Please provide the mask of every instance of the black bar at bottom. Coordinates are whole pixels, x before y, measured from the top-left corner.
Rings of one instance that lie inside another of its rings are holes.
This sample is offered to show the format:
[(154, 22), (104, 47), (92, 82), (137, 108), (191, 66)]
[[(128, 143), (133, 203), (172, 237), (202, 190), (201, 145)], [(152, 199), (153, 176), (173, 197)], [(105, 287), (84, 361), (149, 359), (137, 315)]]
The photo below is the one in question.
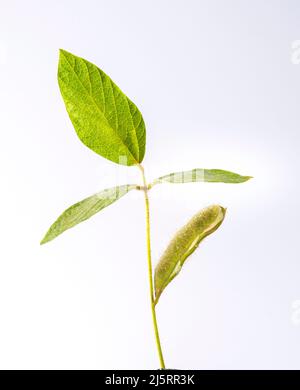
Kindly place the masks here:
[(40, 370), (30, 370), (26, 371), (16, 370), (0, 371), (0, 384), (3, 379), (9, 380), (10, 385), (14, 385), (19, 384), (32, 386), (36, 385), (40, 386), (44, 384), (51, 385), (58, 385), (63, 382), (69, 385), (84, 386), (96, 386), (94, 384), (112, 386), (112, 385), (125, 386), (132, 388), (142, 388), (148, 386), (153, 388), (164, 385), (174, 386), (175, 385), (186, 385), (191, 387), (203, 384), (214, 385), (220, 386), (220, 390), (226, 384), (241, 386), (247, 384), (247, 385), (266, 384), (287, 385), (287, 383), (300, 384), (300, 378), (299, 371), (253, 371), (216, 371), (186, 370), (110, 370)]

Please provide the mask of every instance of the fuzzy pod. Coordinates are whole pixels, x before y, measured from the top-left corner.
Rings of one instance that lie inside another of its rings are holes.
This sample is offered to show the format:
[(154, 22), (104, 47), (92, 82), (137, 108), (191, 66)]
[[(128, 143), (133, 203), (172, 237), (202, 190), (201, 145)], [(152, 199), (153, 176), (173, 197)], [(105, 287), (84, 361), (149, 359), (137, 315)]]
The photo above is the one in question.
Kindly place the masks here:
[(155, 302), (156, 304), (161, 294), (166, 287), (180, 271), (185, 261), (196, 249), (201, 241), (216, 230), (222, 223), (225, 217), (226, 209), (218, 205), (213, 205), (203, 209), (191, 218), (192, 219), (176, 233), (161, 257), (155, 269), (154, 279), (155, 291)]

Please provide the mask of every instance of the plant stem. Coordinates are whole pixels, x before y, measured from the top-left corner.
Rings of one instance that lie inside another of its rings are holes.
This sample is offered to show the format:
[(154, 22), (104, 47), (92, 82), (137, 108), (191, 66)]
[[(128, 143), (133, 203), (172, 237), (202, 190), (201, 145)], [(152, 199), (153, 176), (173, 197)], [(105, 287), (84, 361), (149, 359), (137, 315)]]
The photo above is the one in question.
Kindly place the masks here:
[(144, 171), (143, 167), (140, 164), (139, 167), (142, 173), (143, 180), (143, 184), (144, 188), (143, 188), (145, 200), (146, 222), (146, 236), (147, 248), (148, 270), (149, 284), (151, 304), (151, 310), (154, 330), (156, 343), (160, 364), (161, 369), (165, 369), (165, 365), (161, 346), (156, 315), (155, 304), (155, 300), (153, 284), (153, 276), (152, 265), (151, 252), (150, 229), (150, 215), (149, 204), (148, 189)]

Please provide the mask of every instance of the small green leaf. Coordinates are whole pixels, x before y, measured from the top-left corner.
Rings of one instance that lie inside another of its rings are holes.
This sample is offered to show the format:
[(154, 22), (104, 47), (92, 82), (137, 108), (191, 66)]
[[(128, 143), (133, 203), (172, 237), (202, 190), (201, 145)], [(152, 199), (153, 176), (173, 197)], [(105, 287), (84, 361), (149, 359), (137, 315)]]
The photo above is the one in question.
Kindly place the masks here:
[(155, 269), (154, 279), (155, 289), (155, 302), (157, 302), (161, 294), (166, 287), (180, 271), (185, 261), (196, 249), (201, 241), (216, 230), (224, 220), (226, 209), (218, 205), (214, 205), (206, 208), (197, 213), (190, 221), (179, 230), (169, 244), (159, 261)]
[(195, 169), (187, 171), (177, 172), (162, 176), (154, 180), (154, 182), (149, 186), (151, 187), (156, 184), (161, 183), (179, 183), (202, 182), (212, 182), (235, 183), (242, 183), (252, 178), (251, 176), (242, 176), (236, 173), (228, 171), (217, 169)]
[(98, 154), (116, 163), (124, 165), (134, 165), (140, 163), (143, 159), (145, 151), (146, 134), (144, 121), (140, 112), (133, 102), (125, 95), (103, 71), (93, 64), (64, 50), (60, 50), (58, 73), (58, 78), (60, 89), (67, 111), (79, 138), (84, 144)]
[(83, 200), (73, 205), (63, 212), (58, 218), (51, 226), (42, 240), (41, 244), (47, 243), (55, 238), (66, 230), (71, 228), (76, 225), (86, 220), (95, 214), (119, 199), (131, 190), (138, 188), (136, 185), (124, 185), (107, 189), (106, 189)]

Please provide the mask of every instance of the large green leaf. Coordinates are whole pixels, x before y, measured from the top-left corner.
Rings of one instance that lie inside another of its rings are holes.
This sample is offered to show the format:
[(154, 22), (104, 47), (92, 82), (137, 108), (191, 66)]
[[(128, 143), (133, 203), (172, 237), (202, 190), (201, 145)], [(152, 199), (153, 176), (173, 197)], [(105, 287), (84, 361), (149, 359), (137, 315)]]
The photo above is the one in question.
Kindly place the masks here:
[(235, 183), (242, 183), (252, 178), (251, 176), (242, 176), (236, 173), (228, 171), (217, 169), (194, 169), (188, 171), (176, 172), (166, 175), (160, 177), (154, 180), (150, 187), (156, 184), (161, 183), (179, 183), (202, 182), (212, 182)]
[(178, 231), (169, 244), (159, 261), (155, 269), (154, 279), (155, 289), (155, 302), (157, 302), (161, 294), (166, 287), (181, 270), (182, 267), (187, 258), (195, 251), (201, 241), (216, 230), (224, 220), (226, 209), (218, 205), (214, 205), (206, 208), (197, 213), (191, 220)]
[(107, 189), (106, 189), (83, 200), (73, 205), (63, 212), (58, 218), (51, 226), (42, 240), (41, 244), (47, 243), (55, 238), (66, 230), (71, 228), (79, 223), (84, 221), (122, 197), (131, 190), (138, 187), (135, 185), (124, 185)]
[(140, 163), (144, 158), (146, 137), (145, 126), (141, 113), (135, 105), (114, 83), (103, 71), (93, 64), (64, 50), (60, 50), (58, 73), (58, 79), (61, 93), (68, 113), (79, 138), (88, 147), (100, 155), (116, 163), (127, 165), (134, 165)]

